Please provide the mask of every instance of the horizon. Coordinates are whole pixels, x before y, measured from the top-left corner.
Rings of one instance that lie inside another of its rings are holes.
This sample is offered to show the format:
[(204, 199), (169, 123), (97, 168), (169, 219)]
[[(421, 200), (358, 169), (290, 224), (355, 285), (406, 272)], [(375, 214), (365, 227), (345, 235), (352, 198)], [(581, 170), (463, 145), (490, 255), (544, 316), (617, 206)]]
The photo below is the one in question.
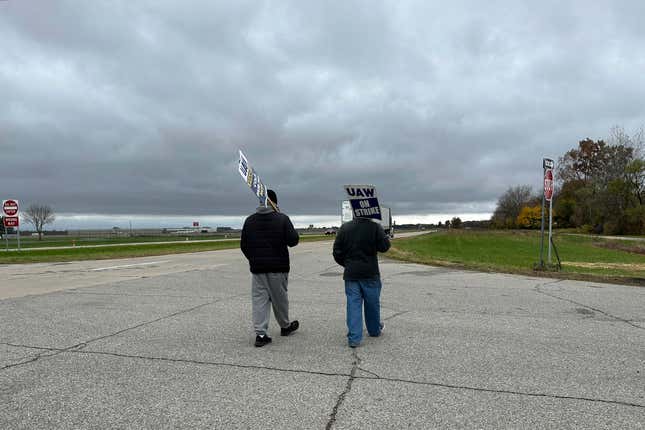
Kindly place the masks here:
[[(192, 222), (199, 222), (199, 227), (228, 227), (240, 230), (244, 221), (249, 214), (233, 216), (203, 215), (188, 216), (182, 215), (137, 215), (83, 214), (55, 213), (57, 219), (52, 223), (45, 226), (44, 230), (55, 230), (59, 231), (70, 230), (90, 230), (94, 229), (107, 230), (116, 227), (122, 230), (137, 229), (192, 228)], [(484, 221), (490, 219), (492, 213), (465, 213), (461, 214), (393, 215), (393, 220), (397, 225), (408, 224), (435, 224), (458, 217), (463, 221)], [(340, 226), (340, 215), (292, 215), (288, 214), (294, 226), (301, 229), (306, 228), (313, 224), (315, 228), (320, 228)], [(25, 221), (21, 215), (20, 223), (21, 231), (33, 230), (33, 226)]]

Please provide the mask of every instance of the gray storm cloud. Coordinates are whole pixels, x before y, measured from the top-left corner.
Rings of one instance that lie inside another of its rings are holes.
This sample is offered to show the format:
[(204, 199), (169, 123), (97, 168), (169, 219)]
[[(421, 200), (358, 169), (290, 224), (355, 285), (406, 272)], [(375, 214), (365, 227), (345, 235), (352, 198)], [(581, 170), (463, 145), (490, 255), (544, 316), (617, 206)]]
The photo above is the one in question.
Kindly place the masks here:
[(645, 118), (644, 31), (639, 18), (645, 15), (643, 2), (544, 2), (532, 7), (513, 2), (371, 2), (284, 2), (66, 1), (0, 0), (0, 142), (2, 191), (27, 202), (45, 202), (66, 213), (228, 215), (247, 213), (256, 203), (236, 172), (237, 149), (242, 149), (268, 185), (278, 190), (281, 205), (294, 214), (336, 215), (344, 183), (375, 183), (380, 195), (399, 214), (490, 212), (499, 196), (509, 185), (538, 184), (542, 156), (558, 157), (585, 137), (604, 138), (612, 126), (639, 127)]

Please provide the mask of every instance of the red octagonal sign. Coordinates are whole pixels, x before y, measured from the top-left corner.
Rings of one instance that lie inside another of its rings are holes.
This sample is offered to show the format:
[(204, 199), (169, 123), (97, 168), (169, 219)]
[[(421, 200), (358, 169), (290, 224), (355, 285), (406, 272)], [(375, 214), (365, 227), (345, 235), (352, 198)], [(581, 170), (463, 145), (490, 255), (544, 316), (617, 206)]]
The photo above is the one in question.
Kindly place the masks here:
[(15, 200), (4, 200), (3, 203), (3, 211), (6, 216), (10, 216), (12, 217), (17, 215), (19, 206), (18, 207), (18, 202)]
[(548, 169), (545, 171), (544, 180), (544, 194), (546, 201), (550, 201), (552, 200), (553, 192), (553, 176), (552, 169)]

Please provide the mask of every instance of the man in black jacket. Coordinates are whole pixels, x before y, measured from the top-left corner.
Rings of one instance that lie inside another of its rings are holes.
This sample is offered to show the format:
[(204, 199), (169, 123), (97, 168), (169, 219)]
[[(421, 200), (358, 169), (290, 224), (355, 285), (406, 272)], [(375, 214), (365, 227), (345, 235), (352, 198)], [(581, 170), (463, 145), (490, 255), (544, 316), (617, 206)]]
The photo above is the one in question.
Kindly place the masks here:
[(377, 252), (386, 252), (390, 247), (390, 242), (381, 225), (369, 219), (358, 217), (343, 225), (338, 232), (333, 247), (333, 257), (338, 264), (344, 267), (344, 273), (345, 289), (347, 301), (346, 314), (348, 333), (348, 345), (353, 348), (357, 347), (362, 339), (363, 322), (362, 307), (365, 307), (365, 322), (369, 335), (375, 337), (380, 336), (383, 324), (380, 318), (380, 300), (381, 284)]
[[(259, 206), (256, 213), (246, 219), (242, 230), (241, 241), (241, 250), (249, 261), (250, 270), (252, 274), (252, 311), (254, 327), (256, 335), (255, 346), (260, 347), (269, 343), (273, 340), (268, 336), (269, 310), (269, 303), (273, 308), (274, 315), (281, 328), (281, 336), (287, 336), (298, 329), (300, 323), (296, 320), (289, 322), (289, 307), (287, 287), (288, 283), (288, 273), (290, 269), (288, 247), (296, 246), (299, 241), (299, 235), (295, 230), (288, 216), (270, 207)], [(267, 195), (272, 202), (277, 206), (277, 194), (272, 190), (268, 190)]]

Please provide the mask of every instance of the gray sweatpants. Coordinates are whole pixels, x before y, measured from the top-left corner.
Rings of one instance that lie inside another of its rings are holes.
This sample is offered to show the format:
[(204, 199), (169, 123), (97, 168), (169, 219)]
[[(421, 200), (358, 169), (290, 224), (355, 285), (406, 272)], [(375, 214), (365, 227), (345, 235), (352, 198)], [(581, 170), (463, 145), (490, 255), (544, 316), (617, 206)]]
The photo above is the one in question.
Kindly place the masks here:
[(288, 273), (266, 273), (256, 274), (252, 273), (252, 308), (253, 322), (256, 335), (266, 335), (267, 333), (270, 315), (269, 314), (269, 304), (271, 304), (273, 309), (274, 315), (281, 328), (285, 328), (290, 325), (289, 316), (289, 307), (287, 287), (288, 283)]

